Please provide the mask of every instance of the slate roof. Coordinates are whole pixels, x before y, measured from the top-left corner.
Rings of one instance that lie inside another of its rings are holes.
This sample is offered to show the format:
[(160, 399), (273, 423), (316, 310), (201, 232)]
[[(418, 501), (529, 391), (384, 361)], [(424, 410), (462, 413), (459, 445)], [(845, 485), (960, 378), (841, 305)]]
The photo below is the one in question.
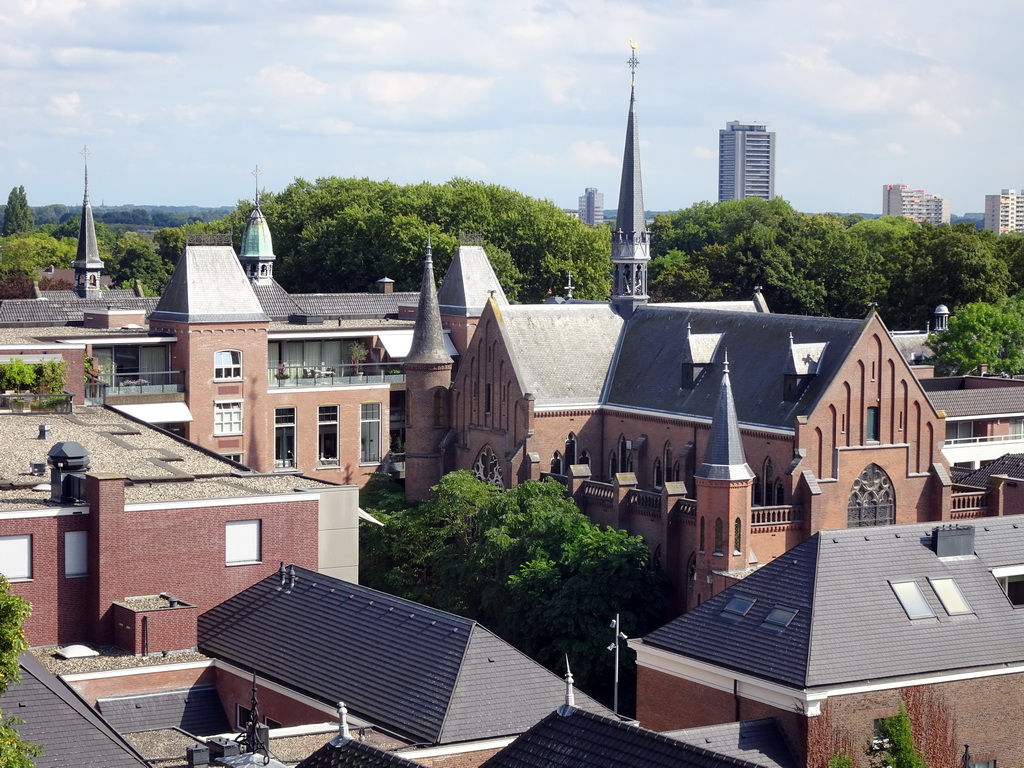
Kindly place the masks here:
[(438, 302), (442, 313), (447, 315), (480, 316), (493, 290), (495, 299), (501, 307), (509, 306), (507, 299), (482, 246), (460, 245), (456, 251), (438, 293)]
[(662, 735), (727, 756), (733, 757), (764, 768), (798, 768), (798, 763), (777, 721), (773, 717), (764, 719), (727, 723), (702, 727), (662, 732)]
[(630, 91), (629, 111), (628, 115), (615, 227), (627, 235), (637, 233), (646, 232), (646, 218), (643, 200), (640, 157), (639, 153), (640, 145), (637, 116), (635, 106), (635, 86)]
[(206, 736), (229, 732), (231, 728), (220, 701), (216, 688), (212, 684), (171, 691), (102, 698), (97, 700), (97, 707), (110, 724), (121, 734), (169, 728), (179, 728), (193, 735)]
[(1011, 478), (1024, 480), (1024, 454), (1006, 454), (978, 469), (968, 471), (963, 475), (957, 476), (956, 483), (978, 488), (985, 488), (993, 475), (1005, 475)]
[(705, 453), (702, 463), (695, 473), (695, 477), (722, 480), (746, 480), (754, 478), (754, 474), (746, 462), (732, 394), (727, 362), (721, 377), (720, 391)]
[(150, 317), (151, 322), (155, 320), (196, 323), (269, 321), (245, 275), (234, 249), (228, 245), (200, 245), (188, 244), (177, 264), (164, 293)]
[(921, 380), (922, 387), (935, 408), (944, 411), (949, 418), (954, 418), (1016, 414), (1024, 415), (1024, 381), (1016, 379), (1005, 379), (986, 377), (929, 378)]
[(139, 298), (131, 290), (103, 290), (97, 299), (79, 297), (72, 291), (43, 291), (43, 299), (11, 299), (0, 301), (0, 325), (63, 325), (82, 322), (85, 311), (113, 307), (119, 309), (139, 309), (145, 312), (151, 312), (158, 302), (157, 298)]
[[(793, 429), (797, 415), (809, 413), (833, 378), (868, 321), (750, 312), (732, 312), (695, 307), (649, 305), (636, 309), (625, 327), (605, 399), (605, 403), (711, 419), (718, 399), (720, 365), (727, 351), (732, 373), (732, 389), (738, 419), (741, 423)], [(797, 402), (785, 402), (782, 397), (785, 370), (792, 364), (789, 333), (797, 344), (829, 343), (817, 373)], [(692, 334), (723, 334), (714, 357), (716, 365), (708, 367), (692, 387), (680, 387), (688, 323)]]
[[(564, 699), (563, 681), (473, 621), (298, 567), (295, 588), (280, 590), (277, 575), (262, 581), (199, 617), (199, 649), (210, 655), (222, 658), (333, 706), (343, 700), (353, 715), (420, 743), (441, 744), (512, 735), (525, 731)], [(581, 707), (605, 713), (609, 710), (580, 694)]]
[(99, 714), (85, 703), (72, 689), (50, 673), (29, 653), (20, 658), (20, 684), (8, 689), (0, 698), (0, 707), (6, 715), (14, 715), (24, 721), (15, 725), (22, 739), (41, 746), (44, 754), (34, 760), (36, 768), (145, 768), (149, 764)]
[(298, 764), (297, 768), (390, 768), (394, 766), (413, 768), (419, 768), (420, 764), (406, 759), (394, 753), (351, 738), (337, 737), (324, 745)]
[(435, 285), (431, 250), (428, 246), (424, 267), (415, 326), (409, 352), (404, 359), (406, 363), (430, 365), (450, 364), (453, 360), (446, 350)]
[(508, 746), (482, 764), (481, 768), (735, 768), (756, 765), (726, 754), (717, 754), (708, 748), (686, 743), (634, 725), (574, 708), (561, 708), (546, 717)]
[(607, 303), (593, 304), (572, 304), (512, 305), (497, 312), (523, 391), (534, 394), (537, 407), (556, 405), (598, 405), (624, 320)]
[[(1024, 524), (1012, 517), (980, 519), (975, 526), (975, 556), (938, 559), (931, 545), (932, 523), (819, 532), (725, 591), (644, 638), (642, 643), (799, 689), (971, 669), (1024, 662), (1024, 616), (1012, 607), (991, 573), (993, 567), (1024, 564)], [(931, 618), (909, 619), (889, 582), (916, 581), (935, 616)], [(973, 613), (948, 616), (927, 579), (954, 578)], [(764, 622), (775, 605), (793, 609), (797, 614), (784, 630)], [(722, 610), (737, 595), (755, 600), (745, 616), (730, 618)]]
[(273, 279), (250, 282), (262, 309), (272, 320), (287, 320), (290, 315), (297, 314), (307, 314), (303, 308)]
[(416, 304), (418, 300), (418, 292), (397, 292), (388, 294), (382, 293), (291, 294), (291, 299), (299, 305), (304, 313), (332, 318), (355, 318), (376, 317), (397, 314), (399, 305)]

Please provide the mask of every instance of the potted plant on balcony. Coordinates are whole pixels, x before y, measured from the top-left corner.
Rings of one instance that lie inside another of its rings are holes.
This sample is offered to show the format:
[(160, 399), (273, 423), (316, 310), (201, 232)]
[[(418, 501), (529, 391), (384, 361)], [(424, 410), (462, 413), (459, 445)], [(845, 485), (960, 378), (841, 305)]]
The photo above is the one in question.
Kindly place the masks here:
[(368, 348), (360, 341), (356, 341), (349, 344), (348, 349), (348, 355), (351, 362), (354, 367), (354, 372), (356, 376), (361, 375), (361, 364), (365, 362), (369, 353)]
[(67, 383), (67, 363), (63, 360), (57, 361), (49, 361), (42, 364), (39, 371), (37, 385), (37, 390), (41, 393), (49, 393), (54, 394), (63, 392)]
[(37, 377), (35, 367), (27, 364), (17, 357), (13, 357), (8, 363), (2, 366), (3, 389), (15, 392), (29, 390), (34, 386)]
[(290, 378), (290, 376), (287, 370), (283, 361), (278, 364), (275, 376), (276, 380), (286, 380)]

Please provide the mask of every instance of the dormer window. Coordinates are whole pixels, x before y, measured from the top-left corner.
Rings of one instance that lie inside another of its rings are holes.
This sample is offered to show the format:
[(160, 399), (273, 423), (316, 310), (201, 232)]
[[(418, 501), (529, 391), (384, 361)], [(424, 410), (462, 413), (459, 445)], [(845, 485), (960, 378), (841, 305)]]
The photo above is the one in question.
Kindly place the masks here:
[(702, 364), (684, 363), (681, 365), (682, 370), (681, 387), (687, 389), (692, 389), (702, 374), (706, 366)]
[(993, 568), (992, 573), (1010, 602), (1014, 606), (1024, 606), (1024, 564)]

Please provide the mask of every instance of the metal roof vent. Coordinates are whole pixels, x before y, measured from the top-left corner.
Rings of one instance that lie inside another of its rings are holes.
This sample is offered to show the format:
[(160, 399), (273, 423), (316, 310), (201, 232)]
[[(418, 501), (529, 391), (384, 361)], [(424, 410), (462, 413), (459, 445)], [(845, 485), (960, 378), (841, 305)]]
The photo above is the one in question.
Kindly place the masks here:
[(43, 440), (52, 440), (51, 430), (51, 426), (47, 424), (40, 424), (39, 427), (38, 439)]
[(34, 476), (44, 476), (46, 472), (46, 461), (30, 461), (29, 464), (30, 470), (30, 474)]
[(974, 555), (975, 530), (973, 526), (961, 526), (955, 525), (937, 527), (933, 529), (933, 543), (936, 554), (939, 558)]
[(70, 441), (56, 443), (50, 450), (48, 454), (48, 462), (51, 467), (71, 472), (87, 470), (90, 464), (90, 457), (84, 446), (77, 442)]

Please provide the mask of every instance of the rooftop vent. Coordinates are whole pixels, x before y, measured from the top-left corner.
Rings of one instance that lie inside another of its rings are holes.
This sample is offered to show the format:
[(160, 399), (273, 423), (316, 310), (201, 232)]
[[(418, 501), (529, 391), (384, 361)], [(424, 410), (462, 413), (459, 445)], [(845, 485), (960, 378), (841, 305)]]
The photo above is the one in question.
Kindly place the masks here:
[(950, 525), (933, 528), (933, 545), (937, 556), (941, 558), (974, 555), (975, 530), (973, 526)]
[(80, 443), (72, 441), (57, 442), (50, 450), (48, 454), (48, 461), (51, 467), (67, 471), (82, 471), (88, 469), (90, 462), (88, 451)]
[(40, 424), (39, 427), (38, 439), (43, 440), (52, 440), (51, 431), (51, 425), (45, 424)]
[(46, 472), (46, 461), (29, 461), (30, 474), (34, 476), (44, 476)]

